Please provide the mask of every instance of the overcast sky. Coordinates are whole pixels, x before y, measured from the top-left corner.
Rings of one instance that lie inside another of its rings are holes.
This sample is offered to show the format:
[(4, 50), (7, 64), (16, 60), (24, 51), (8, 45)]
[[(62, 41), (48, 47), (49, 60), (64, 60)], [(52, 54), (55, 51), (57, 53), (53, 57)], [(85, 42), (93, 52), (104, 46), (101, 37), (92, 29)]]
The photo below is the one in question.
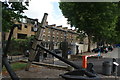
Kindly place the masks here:
[(25, 10), (25, 15), (26, 15), (30, 18), (38, 18), (40, 23), (43, 17), (44, 13), (48, 13), (48, 17), (47, 20), (49, 25), (56, 24), (57, 26), (62, 25), (64, 27), (69, 27), (70, 29), (70, 25), (67, 24), (67, 20), (63, 15), (60, 9), (59, 8), (59, 2), (58, 4), (59, 0), (41, 0), (43, 1), (39, 0), (31, 0), (29, 4), (28, 10), (26, 12)]

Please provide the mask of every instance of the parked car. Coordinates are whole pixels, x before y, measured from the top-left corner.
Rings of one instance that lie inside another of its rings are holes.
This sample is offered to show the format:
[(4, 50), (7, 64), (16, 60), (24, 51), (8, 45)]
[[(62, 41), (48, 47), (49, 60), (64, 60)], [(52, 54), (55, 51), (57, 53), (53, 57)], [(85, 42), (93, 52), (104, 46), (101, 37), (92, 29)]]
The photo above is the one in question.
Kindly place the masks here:
[(101, 47), (100, 49), (101, 53), (105, 52), (104, 47)]
[(104, 49), (105, 53), (109, 52), (108, 51), (108, 48), (107, 47)]
[(111, 51), (113, 51), (113, 47), (112, 46), (108, 46), (108, 50)]
[(97, 53), (98, 53), (99, 49), (100, 48), (96, 48), (91, 51)]
[(96, 48), (91, 51), (97, 53), (100, 51), (102, 53), (107, 53), (108, 52), (108, 48), (104, 46), (102, 47)]
[(53, 52), (55, 52), (57, 54), (61, 54), (63, 52), (59, 49), (54, 49)]
[(120, 44), (116, 44), (115, 47), (120, 47)]

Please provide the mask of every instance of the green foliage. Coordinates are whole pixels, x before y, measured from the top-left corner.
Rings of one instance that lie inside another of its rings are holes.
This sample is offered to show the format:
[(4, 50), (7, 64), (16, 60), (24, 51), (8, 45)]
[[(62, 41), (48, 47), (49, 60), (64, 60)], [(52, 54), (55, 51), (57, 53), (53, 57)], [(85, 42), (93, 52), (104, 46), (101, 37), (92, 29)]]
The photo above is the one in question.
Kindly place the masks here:
[(23, 5), (24, 2), (8, 2), (8, 4), (5, 0), (5, 2), (2, 2), (2, 25), (3, 29), (2, 27), (3, 31), (7, 31), (11, 28), (14, 23), (15, 19), (17, 21), (19, 21), (20, 17), (21, 18), (26, 16), (22, 16), (22, 13), (24, 13), (23, 10), (27, 10), (26, 6), (28, 6), (28, 3), (25, 4), (27, 5)]
[(24, 69), (26, 65), (25, 63), (15, 63), (14, 65), (13, 63), (11, 67), (13, 68), (13, 70)]
[(116, 29), (115, 27), (116, 33), (117, 33), (115, 37), (113, 37), (114, 41), (118, 44), (120, 44), (120, 15), (118, 18), (118, 22), (116, 24)]
[(88, 36), (90, 40), (92, 35), (93, 37), (94, 35), (94, 41), (105, 41), (112, 42), (113, 39), (112, 38), (116, 36), (116, 32), (115, 27), (116, 29), (116, 24), (118, 21), (118, 16), (120, 16), (119, 13), (120, 12), (119, 3), (107, 2), (98, 2), (100, 3), (94, 2), (95, 3), (91, 2), (66, 2), (68, 3), (64, 2), (60, 2), (60, 8), (62, 11), (63, 15), (67, 18), (68, 18), (68, 22), (73, 26), (77, 28), (78, 28), (78, 32), (80, 31), (84, 31)]
[(11, 42), (8, 55), (13, 55), (14, 56), (24, 54), (26, 50), (31, 48), (31, 42), (34, 37), (28, 37), (25, 39), (14, 39), (14, 37), (11, 41)]
[[(13, 70), (17, 70), (24, 69), (26, 65), (25, 63), (17, 63), (19, 62), (11, 64), (11, 66)], [(2, 69), (3, 72), (7, 70), (6, 69), (4, 66)]]
[(15, 56), (22, 55), (22, 53), (18, 51), (13, 51), (7, 54), (10, 56)]

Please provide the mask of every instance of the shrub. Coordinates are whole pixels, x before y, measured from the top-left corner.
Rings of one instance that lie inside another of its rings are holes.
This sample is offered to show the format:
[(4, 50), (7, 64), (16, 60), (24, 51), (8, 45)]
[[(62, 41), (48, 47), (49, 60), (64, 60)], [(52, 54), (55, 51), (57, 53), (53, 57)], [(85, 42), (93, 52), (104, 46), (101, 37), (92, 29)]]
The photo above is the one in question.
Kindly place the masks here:
[(32, 39), (35, 37), (28, 37), (25, 39), (14, 39), (14, 37), (11, 41), (11, 42), (10, 46), (8, 50), (9, 50), (9, 55), (12, 55), (10, 56), (15, 55), (13, 56), (18, 55), (24, 54), (26, 50), (31, 48), (31, 44), (30, 44)]
[(9, 53), (8, 54), (8, 55), (13, 56), (22, 55), (22, 53), (17, 51), (13, 51)]

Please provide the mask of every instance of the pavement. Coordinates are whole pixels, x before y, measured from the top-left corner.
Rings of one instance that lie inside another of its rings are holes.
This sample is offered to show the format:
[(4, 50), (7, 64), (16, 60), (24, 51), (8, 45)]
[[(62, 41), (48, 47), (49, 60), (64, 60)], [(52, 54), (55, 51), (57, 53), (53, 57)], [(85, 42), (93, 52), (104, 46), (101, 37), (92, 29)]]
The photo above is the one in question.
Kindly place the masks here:
[(110, 52), (108, 52), (107, 54), (103, 54), (101, 55), (105, 58), (120, 58), (120, 48), (114, 48), (114, 50)]
[[(109, 76), (103, 75), (102, 70), (102, 65), (104, 61), (107, 61), (112, 62), (112, 58), (117, 58), (117, 63), (120, 64), (120, 58), (119, 54), (120, 48), (115, 48), (112, 52), (108, 52), (107, 54), (104, 53), (102, 54), (103, 58), (92, 57), (88, 57), (88, 63), (93, 63), (94, 65), (94, 69), (96, 73), (98, 73), (101, 78), (104, 78), (99, 80), (111, 80), (115, 79), (116, 80), (120, 80), (120, 66), (118, 66), (117, 79), (115, 78), (116, 76), (111, 75)], [(38, 67), (40, 68), (33, 68), (29, 69), (32, 71), (26, 72), (24, 70), (16, 71), (16, 73), (20, 76), (24, 78), (28, 77), (33, 78), (31, 77), (36, 78), (58, 78), (62, 79), (59, 77), (59, 74), (67, 72), (68, 71), (63, 70), (59, 70), (50, 68), (42, 67)], [(82, 58), (78, 56), (77, 55), (77, 59), (73, 60), (70, 61), (74, 63), (77, 65), (82, 66)], [(54, 65), (67, 66), (68, 66), (68, 65), (61, 61), (57, 60), (55, 62), (54, 60)], [(87, 55), (87, 53), (84, 53), (84, 55)]]
[[(109, 76), (103, 75), (102, 69), (103, 65), (104, 60), (105, 61), (108, 61), (112, 63), (113, 58), (116, 58), (118, 64), (120, 64), (120, 54), (119, 56), (120, 52), (120, 48), (116, 48), (112, 51), (107, 53), (102, 53), (101, 56), (102, 54), (102, 58), (94, 57), (88, 57), (88, 63), (93, 63), (94, 65), (94, 69), (97, 74), (99, 74), (99, 76), (104, 78), (105, 80), (105, 78), (109, 80), (111, 79), (115, 79), (115, 76), (111, 75)], [(82, 66), (82, 57), (79, 57), (77, 56), (78, 59), (72, 60), (70, 61), (76, 64), (77, 65)], [(58, 60), (58, 61), (53, 62), (57, 65), (68, 66), (68, 65), (63, 62)], [(118, 69), (117, 72), (117, 76), (119, 80), (120, 80), (120, 65), (116, 68)], [(87, 53), (82, 53), (84, 54), (80, 54), (79, 56), (92, 55), (96, 55), (96, 53), (91, 53), (93, 54)]]
[[(41, 66), (32, 65), (29, 70), (30, 71), (25, 71), (25, 69), (21, 70), (19, 70), (15, 71), (15, 72), (20, 79), (21, 80), (65, 80), (58, 75), (61, 74), (62, 74), (66, 72), (65, 70), (61, 70), (57, 69), (49, 68)], [(2, 74), (2, 76), (3, 80), (11, 80), (9, 75), (7, 72), (6, 74)]]
[[(98, 58), (100, 59), (96, 58), (88, 58), (88, 63), (93, 63), (94, 65), (94, 69), (97, 73), (102, 74), (102, 65), (104, 61), (107, 61), (112, 62), (112, 59), (110, 58)], [(82, 66), (82, 59), (81, 58), (78, 60), (70, 61), (76, 64), (77, 65)], [(67, 64), (62, 62), (63, 61), (56, 61), (55, 64), (58, 65), (65, 66), (69, 66)], [(120, 66), (118, 66), (118, 76), (120, 76)], [(116, 60), (119, 62), (116, 62), (120, 64), (120, 58)]]

